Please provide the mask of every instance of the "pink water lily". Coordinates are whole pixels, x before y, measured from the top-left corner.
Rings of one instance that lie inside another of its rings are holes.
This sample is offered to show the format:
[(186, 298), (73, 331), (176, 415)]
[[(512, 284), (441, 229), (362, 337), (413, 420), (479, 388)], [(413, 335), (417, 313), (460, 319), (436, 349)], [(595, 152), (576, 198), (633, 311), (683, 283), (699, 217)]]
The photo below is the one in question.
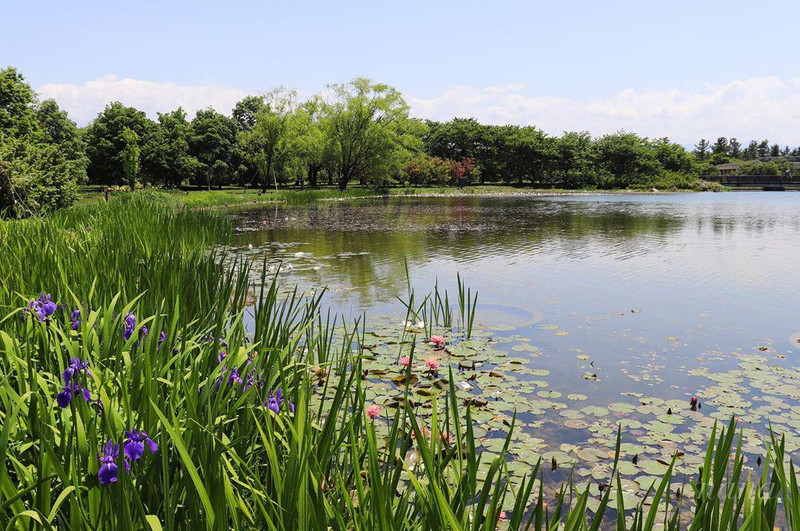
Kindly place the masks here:
[(409, 356), (401, 356), (399, 359), (399, 363), (402, 365), (407, 367), (410, 363), (410, 359)]
[(440, 364), (439, 360), (435, 357), (431, 356), (426, 359), (425, 362), (426, 365), (430, 371), (435, 371), (439, 369)]
[(365, 410), (368, 417), (373, 420), (379, 415), (381, 410), (380, 406), (374, 404), (369, 406)]
[(437, 335), (432, 335), (434, 336), (430, 336), (430, 342), (437, 348), (442, 348), (446, 345), (446, 341), (444, 337), (445, 336)]

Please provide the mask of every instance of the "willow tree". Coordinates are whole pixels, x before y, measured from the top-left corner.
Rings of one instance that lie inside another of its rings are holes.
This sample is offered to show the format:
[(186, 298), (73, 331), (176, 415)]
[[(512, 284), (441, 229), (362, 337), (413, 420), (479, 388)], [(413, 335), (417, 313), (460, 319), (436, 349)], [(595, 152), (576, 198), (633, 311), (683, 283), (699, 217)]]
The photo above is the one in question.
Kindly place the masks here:
[(376, 84), (365, 78), (356, 78), (348, 83), (329, 85), (329, 92), (322, 105), (324, 127), (338, 178), (338, 188), (343, 191), (352, 180), (380, 182), (398, 175), (413, 150), (417, 150), (421, 143), (414, 131), (423, 125), (409, 118), (409, 108), (399, 91), (385, 84)]
[(294, 129), (295, 114), (298, 107), (296, 91), (280, 87), (269, 92), (262, 97), (263, 104), (254, 115), (254, 122), (250, 129), (241, 133), (241, 142), (248, 156), (257, 165), (260, 178), (262, 192), (266, 191), (270, 181), (277, 187), (277, 174), (285, 165), (291, 155), (295, 133)]

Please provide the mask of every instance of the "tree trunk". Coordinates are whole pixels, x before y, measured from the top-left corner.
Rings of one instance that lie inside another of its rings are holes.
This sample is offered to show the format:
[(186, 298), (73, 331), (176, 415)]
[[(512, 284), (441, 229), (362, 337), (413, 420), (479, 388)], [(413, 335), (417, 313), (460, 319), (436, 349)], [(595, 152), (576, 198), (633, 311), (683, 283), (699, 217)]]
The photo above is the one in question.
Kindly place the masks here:
[(350, 175), (346, 172), (342, 172), (339, 177), (338, 184), (338, 188), (341, 192), (345, 190), (350, 179)]
[(317, 187), (317, 175), (318, 171), (315, 165), (308, 165), (308, 169), (309, 183), (310, 187), (315, 188)]

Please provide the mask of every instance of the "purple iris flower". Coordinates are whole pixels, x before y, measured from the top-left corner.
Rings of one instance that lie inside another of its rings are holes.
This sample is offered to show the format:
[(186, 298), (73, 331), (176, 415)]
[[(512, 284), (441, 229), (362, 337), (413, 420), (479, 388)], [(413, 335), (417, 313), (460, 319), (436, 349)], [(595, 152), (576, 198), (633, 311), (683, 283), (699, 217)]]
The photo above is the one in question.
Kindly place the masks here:
[(71, 401), (72, 398), (71, 387), (67, 385), (62, 392), (57, 395), (57, 402), (58, 406), (62, 408), (62, 409), (67, 407)]
[(279, 414), (280, 409), (284, 402), (288, 403), (288, 406), (293, 414), (295, 410), (294, 404), (290, 401), (288, 399), (284, 399), (281, 388), (278, 388), (274, 394), (270, 393), (268, 400), (264, 405), (276, 414)]
[(81, 311), (80, 309), (76, 309), (70, 313), (70, 319), (72, 323), (72, 326), (73, 330), (77, 330), (79, 327), (81, 323)]
[(51, 295), (42, 293), (38, 299), (31, 300), (28, 306), (28, 311), (36, 314), (41, 322), (49, 321), (49, 317), (58, 309), (58, 305), (55, 302), (51, 300)]
[[(124, 317), (123, 328), (123, 337), (126, 341), (130, 339), (133, 334), (136, 330), (136, 324), (137, 320), (136, 315), (130, 312)], [(138, 331), (138, 340), (134, 345), (138, 347), (141, 343), (143, 339), (149, 335), (149, 329), (145, 326), (141, 326)]]
[(160, 349), (161, 345), (165, 342), (167, 338), (167, 334), (165, 331), (161, 331), (160, 334), (157, 346), (157, 349)]
[(149, 335), (149, 331), (147, 327), (146, 326), (142, 326), (139, 330), (139, 338), (138, 340), (135, 344), (136, 347), (140, 346), (143, 339)]
[[(209, 332), (201, 339), (201, 343), (204, 343), (213, 342), (215, 339), (213, 332)], [(222, 339), (219, 339), (220, 344), (225, 347), (228, 347), (228, 342), (224, 339), (220, 338)]]
[(135, 314), (129, 312), (124, 319), (123, 337), (126, 341), (129, 340), (135, 330), (136, 324), (136, 318)]
[(119, 444), (114, 444), (113, 440), (109, 440), (103, 449), (102, 454), (96, 454), (101, 464), (100, 470), (98, 472), (98, 479), (101, 485), (107, 486), (117, 481), (118, 469), (115, 461), (119, 455)]
[(126, 469), (129, 469), (130, 463), (137, 460), (142, 457), (146, 443), (152, 455), (156, 453), (158, 449), (158, 444), (148, 436), (147, 432), (136, 430), (131, 431), (126, 431), (126, 439), (123, 446), (123, 449), (126, 460)]
[(245, 382), (243, 386), (243, 390), (245, 391), (253, 387), (261, 388), (264, 384), (264, 381), (261, 375), (256, 373), (255, 368), (247, 374)]
[(88, 361), (81, 362), (79, 358), (71, 358), (69, 363), (62, 375), (65, 386), (62, 392), (57, 395), (57, 402), (60, 408), (66, 408), (72, 400), (74, 394), (81, 393), (87, 403), (91, 401), (90, 392), (85, 386), (86, 376), (92, 377), (92, 373), (88, 367), (89, 363)]

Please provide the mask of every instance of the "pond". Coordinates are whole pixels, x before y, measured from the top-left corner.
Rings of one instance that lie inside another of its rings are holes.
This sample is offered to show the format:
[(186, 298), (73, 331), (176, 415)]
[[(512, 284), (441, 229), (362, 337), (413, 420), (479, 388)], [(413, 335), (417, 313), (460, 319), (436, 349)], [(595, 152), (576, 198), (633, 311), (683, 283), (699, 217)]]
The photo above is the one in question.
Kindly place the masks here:
[[(740, 192), (717, 194), (614, 195), (400, 198), (318, 203), (295, 207), (273, 206), (235, 212), (239, 229), (231, 248), (281, 269), (282, 284), (310, 290), (328, 286), (323, 302), (348, 320), (366, 313), (369, 330), (403, 322), (405, 309), (398, 299), (408, 295), (406, 267), (416, 293), (428, 293), (436, 283), (454, 295), (457, 272), (479, 296), (476, 339), (462, 347), (490, 353), (479, 359), (515, 378), (511, 391), (487, 377), (473, 381), (477, 387), (494, 388), (513, 395), (510, 406), (497, 410), (507, 415), (517, 409), (521, 426), (517, 441), (522, 463), (539, 456), (565, 464), (577, 463), (578, 474), (589, 481), (607, 472), (608, 448), (613, 447), (617, 423), (622, 419), (625, 456), (642, 455), (635, 466), (626, 460), (627, 489), (635, 496), (647, 478), (659, 474), (676, 449), (683, 453), (678, 470), (686, 474), (696, 473), (699, 454), (713, 421), (739, 416), (752, 468), (768, 434), (767, 421), (787, 437), (787, 452), (800, 447), (800, 353), (800, 193)], [(493, 428), (486, 418), (480, 433), (489, 442)], [(700, 409), (689, 407), (693, 395), (700, 401)], [(522, 357), (525, 364), (508, 363)]]

